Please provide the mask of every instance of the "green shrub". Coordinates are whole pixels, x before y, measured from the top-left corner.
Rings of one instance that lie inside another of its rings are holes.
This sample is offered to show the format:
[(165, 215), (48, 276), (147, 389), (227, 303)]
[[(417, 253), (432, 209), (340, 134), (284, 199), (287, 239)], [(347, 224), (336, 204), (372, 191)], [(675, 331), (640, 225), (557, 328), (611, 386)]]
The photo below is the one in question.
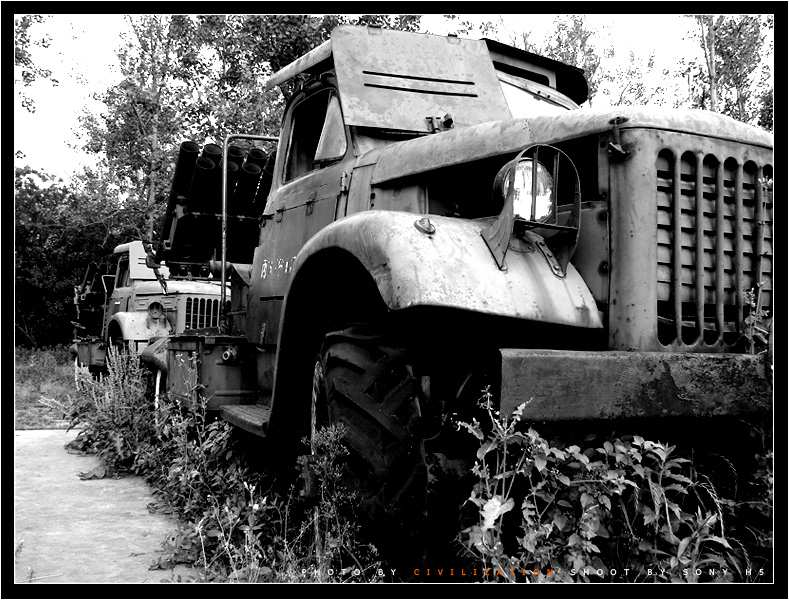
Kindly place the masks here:
[(676, 456), (674, 446), (653, 442), (634, 435), (609, 439), (599, 447), (584, 448), (550, 443), (531, 428), (522, 427), (523, 403), (508, 420), (493, 408), (491, 395), (486, 392), (481, 400), (487, 422), (458, 423), (480, 441), (473, 473), (478, 477), (468, 501), (477, 507), (478, 520), (462, 532), (466, 547), (490, 568), (489, 578), (505, 580), (568, 581), (608, 580), (613, 581), (743, 581), (752, 565), (744, 544), (730, 537), (726, 516), (742, 519), (736, 510), (742, 503), (721, 500), (709, 479), (696, 472), (691, 460)]

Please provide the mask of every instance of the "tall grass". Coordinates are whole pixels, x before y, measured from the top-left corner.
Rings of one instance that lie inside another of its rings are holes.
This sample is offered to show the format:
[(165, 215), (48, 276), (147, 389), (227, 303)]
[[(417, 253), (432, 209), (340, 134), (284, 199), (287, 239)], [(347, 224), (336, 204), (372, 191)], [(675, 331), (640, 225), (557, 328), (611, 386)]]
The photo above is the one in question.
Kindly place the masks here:
[(266, 581), (372, 581), (381, 577), (374, 547), (359, 541), (356, 491), (346, 484), (340, 465), (344, 451), (341, 428), (328, 428), (319, 432), (312, 453), (299, 461), (315, 492), (307, 495), (294, 465), (294, 483), (286, 488), (252, 466), (247, 449), (230, 425), (207, 412), (207, 399), (195, 376), (194, 365), (183, 365), (185, 395), (163, 399), (155, 406), (146, 376), (135, 355), (109, 350), (107, 374), (96, 381), (84, 373), (76, 384), (81, 393), (71, 406), (72, 425), (82, 428), (76, 444), (99, 454), (103, 468), (90, 476), (103, 476), (125, 472), (141, 474), (152, 485), (164, 508), (177, 513), (182, 524), (164, 543), (164, 552), (155, 565), (166, 569), (179, 562), (198, 566), (201, 581), (253, 582)]
[(15, 417), (14, 421), (15, 429), (65, 429), (68, 424), (65, 418), (65, 412), (72, 401), (74, 393), (73, 364), (70, 359), (67, 348), (62, 345), (50, 348), (32, 349), (15, 347), (15, 386), (14, 401)]

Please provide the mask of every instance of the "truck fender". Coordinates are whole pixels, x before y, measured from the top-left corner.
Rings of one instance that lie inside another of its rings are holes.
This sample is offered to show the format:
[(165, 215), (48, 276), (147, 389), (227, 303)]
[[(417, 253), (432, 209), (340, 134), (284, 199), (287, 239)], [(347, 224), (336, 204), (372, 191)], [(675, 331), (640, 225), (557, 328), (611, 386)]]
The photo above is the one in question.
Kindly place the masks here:
[(431, 306), (463, 309), (488, 314), (584, 328), (602, 328), (602, 321), (591, 292), (575, 268), (570, 264), (564, 277), (555, 276), (548, 262), (539, 251), (519, 251), (512, 247), (506, 257), (506, 270), (499, 269), (481, 235), (485, 222), (431, 215), (429, 219), (436, 231), (431, 234), (424, 233), (414, 225), (421, 216), (410, 213), (373, 210), (355, 214), (332, 223), (310, 239), (295, 258), (291, 285), (298, 277), (300, 269), (317, 253), (328, 248), (342, 249), (354, 256), (373, 278), (383, 301), (390, 310), (397, 310), (415, 306)]
[[(485, 222), (430, 215), (435, 232), (424, 233), (414, 225), (421, 215), (391, 211), (364, 211), (341, 219), (327, 226), (309, 240), (294, 259), (292, 273), (281, 311), (269, 435), (283, 445), (291, 443), (288, 432), (304, 431), (309, 419), (300, 403), (290, 400), (309, 394), (314, 357), (321, 342), (307, 333), (314, 330), (320, 315), (335, 306), (331, 302), (332, 294), (341, 296), (341, 304), (355, 302), (358, 309), (364, 309), (376, 300), (367, 294), (342, 289), (347, 282), (362, 280), (372, 293), (380, 297), (382, 308), (394, 311), (415, 306), (445, 307), (550, 323), (588, 328), (602, 328), (602, 321), (592, 294), (575, 268), (569, 264), (565, 277), (557, 277), (544, 257), (537, 249), (531, 252), (510, 250), (505, 258), (506, 270), (499, 269), (481, 234)], [(315, 285), (313, 279), (321, 279), (322, 287)]]
[(169, 323), (166, 319), (162, 319), (163, 323), (160, 321), (151, 319), (146, 312), (119, 312), (114, 315), (108, 324), (107, 330), (109, 337), (112, 337), (112, 329), (119, 330), (124, 341), (142, 342), (146, 343), (152, 338), (164, 336), (168, 335), (172, 329)]

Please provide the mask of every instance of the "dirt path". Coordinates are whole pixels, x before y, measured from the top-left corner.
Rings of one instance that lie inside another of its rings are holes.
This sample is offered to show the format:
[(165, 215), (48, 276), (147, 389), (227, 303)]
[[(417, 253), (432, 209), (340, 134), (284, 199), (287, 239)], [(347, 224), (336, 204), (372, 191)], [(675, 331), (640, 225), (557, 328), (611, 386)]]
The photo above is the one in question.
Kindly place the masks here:
[[(146, 507), (153, 499), (150, 489), (140, 477), (127, 477), (119, 479), (80, 480), (77, 474), (91, 469), (99, 463), (95, 457), (68, 454), (63, 446), (77, 434), (60, 430), (29, 430), (15, 432), (15, 582), (89, 583), (98, 582), (126, 583), (159, 582), (170, 579), (172, 571), (147, 569), (160, 555), (162, 540), (175, 529), (176, 523), (173, 518), (149, 513)], [(187, 570), (179, 568), (175, 573), (188, 574)]]

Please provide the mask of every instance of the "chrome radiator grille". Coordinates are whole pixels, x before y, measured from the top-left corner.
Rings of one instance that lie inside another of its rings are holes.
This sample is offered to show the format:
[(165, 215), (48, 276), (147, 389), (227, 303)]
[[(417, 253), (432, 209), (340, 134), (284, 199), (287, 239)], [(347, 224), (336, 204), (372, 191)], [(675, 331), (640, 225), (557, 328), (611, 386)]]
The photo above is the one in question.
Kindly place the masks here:
[(217, 327), (219, 322), (219, 300), (194, 297), (189, 297), (186, 299), (185, 322), (184, 329), (200, 329), (210, 327)]
[(772, 316), (772, 278), (773, 234), (772, 165), (706, 154), (665, 149), (659, 152), (656, 160), (657, 238), (657, 307), (659, 340), (664, 346), (731, 349), (740, 342), (745, 331), (746, 317), (757, 309), (766, 310)]

